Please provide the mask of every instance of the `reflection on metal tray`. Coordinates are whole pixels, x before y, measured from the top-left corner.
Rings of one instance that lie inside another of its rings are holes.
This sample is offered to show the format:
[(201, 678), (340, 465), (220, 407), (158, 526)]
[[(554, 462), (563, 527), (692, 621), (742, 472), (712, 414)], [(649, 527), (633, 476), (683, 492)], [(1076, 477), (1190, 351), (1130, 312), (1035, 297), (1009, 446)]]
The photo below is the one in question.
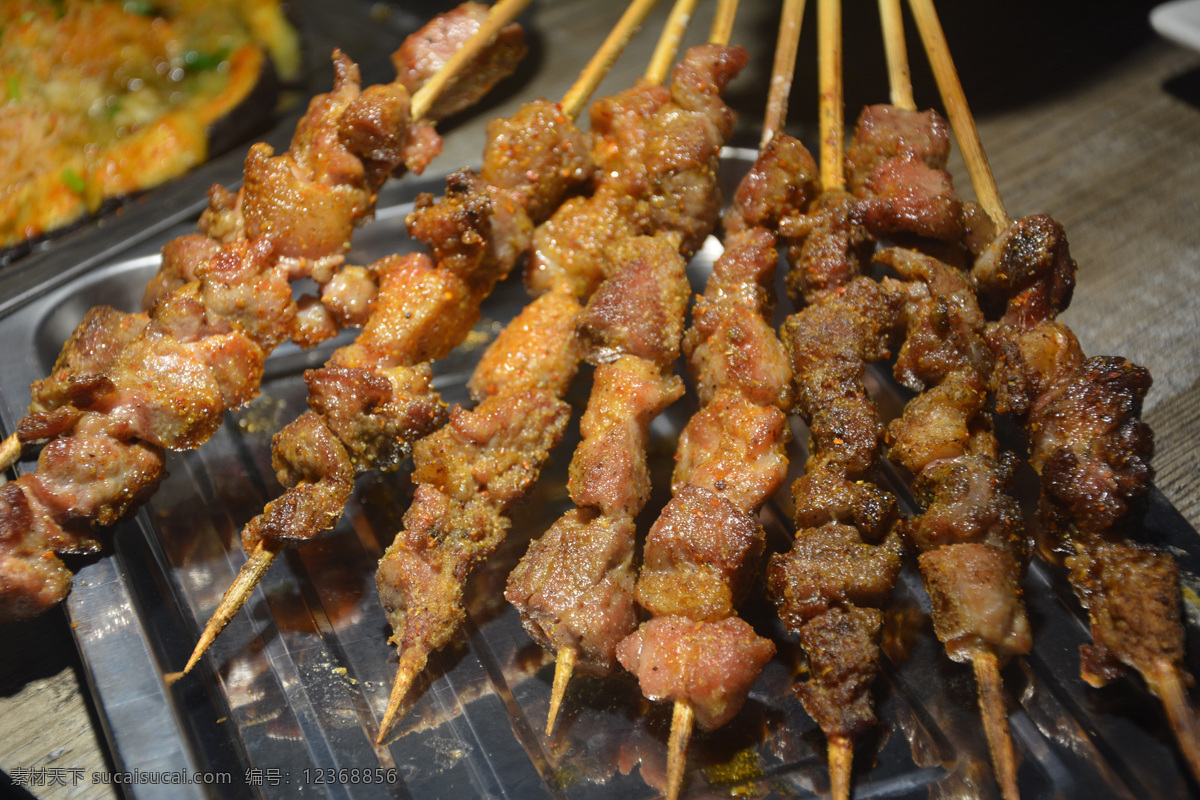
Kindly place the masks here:
[[(630, 678), (576, 679), (554, 736), (542, 735), (554, 666), (524, 632), (516, 613), (502, 601), (502, 584), (527, 545), (570, 505), (564, 482), (576, 432), (561, 444), (503, 549), (471, 580), (468, 623), (449, 649), (436, 655), (414, 688), (412, 708), (385, 747), (372, 744), (397, 665), (373, 582), (376, 562), (398, 528), (412, 490), (407, 472), (365, 476), (334, 534), (280, 558), (195, 672), (170, 688), (163, 675), (181, 669), (205, 622), (244, 559), (238, 539), (241, 526), (280, 490), (270, 466), (270, 436), (306, 407), (302, 370), (321, 363), (344, 337), (308, 353), (286, 344), (271, 357), (260, 396), (197, 451), (170, 456), (169, 476), (145, 508), (116, 529), (111, 554), (82, 567), (67, 606), (118, 768), (228, 772), (233, 786), (130, 786), (134, 797), (251, 796), (461, 798), (649, 798), (663, 790), (670, 708), (647, 704)], [(1093, 691), (1077, 678), (1077, 645), (1087, 640), (1087, 627), (1060, 573), (1035, 562), (1026, 583), (1036, 650), (1004, 671), (1023, 798), (1181, 798), (1195, 793), (1154, 699), (1132, 681)], [(890, 607), (884, 670), (876, 688), (881, 725), (858, 745), (854, 786), (858, 797), (996, 797), (969, 667), (947, 660), (928, 622), (928, 600), (912, 567), (905, 570)], [(686, 797), (802, 797), (828, 793), (823, 738), (790, 691), (798, 653), (759, 591), (743, 615), (780, 645), (741, 714), (723, 730), (693, 737)], [(184, 223), (115, 253), (107, 263), (64, 282), (20, 311), (10, 304), (0, 319), (1, 423), (9, 430), (28, 402), (27, 385), (48, 371), (62, 342), (88, 307), (101, 302), (134, 309), (164, 240), (192, 229)], [(448, 402), (467, 402), (464, 382), (481, 349), (527, 300), (517, 275), (498, 287), (470, 341), (437, 366), (438, 385)], [(442, 191), (439, 179), (408, 180), (385, 191), (377, 219), (359, 233), (351, 259), (358, 263), (412, 248), (402, 219), (417, 191)], [(1156, 492), (1146, 518), (1148, 538), (1175, 550), (1188, 577), (1196, 573), (1195, 533)], [(651, 457), (659, 493), (647, 507), (650, 516), (666, 502), (675, 436), (691, 412), (688, 398), (655, 422)], [(791, 538), (786, 491), (762, 512), (772, 546), (782, 549)], [(688, 269), (700, 289), (720, 245), (713, 240)], [(737, 180), (753, 154), (736, 150), (724, 158), (728, 182)], [(903, 399), (883, 372), (872, 375), (886, 407)], [(800, 470), (807, 433), (796, 421), (793, 471)], [(586, 402), (589, 381), (583, 374), (569, 397), (578, 409)]]

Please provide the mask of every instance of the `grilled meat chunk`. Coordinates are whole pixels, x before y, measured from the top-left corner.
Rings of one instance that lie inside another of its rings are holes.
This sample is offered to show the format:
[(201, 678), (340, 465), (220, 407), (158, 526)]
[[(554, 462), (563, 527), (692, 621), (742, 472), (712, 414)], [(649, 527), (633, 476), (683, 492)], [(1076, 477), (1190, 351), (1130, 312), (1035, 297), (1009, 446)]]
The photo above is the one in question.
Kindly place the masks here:
[(809, 657), (809, 680), (796, 686), (796, 693), (805, 709), (817, 722), (827, 737), (856, 736), (875, 726), (876, 718), (870, 688), (878, 674), (879, 639), (884, 615), (876, 608), (838, 607), (816, 617), (800, 627), (801, 643)]
[(692, 416), (680, 435), (677, 450), (677, 461), (673, 476), (673, 487), (677, 492), (686, 485), (701, 487), (723, 497), (742, 510), (749, 511), (760, 508), (786, 479), (787, 463), (784, 447), (791, 437), (785, 414), (773, 406), (759, 406), (732, 392), (722, 392)]
[(633, 593), (636, 571), (633, 564), (636, 532), (632, 516), (604, 514), (590, 508), (575, 508), (563, 515), (544, 535), (535, 541), (510, 575), (504, 597), (519, 610), (526, 629), (538, 644), (554, 652), (567, 647), (577, 649), (577, 668), (586, 673), (606, 675), (616, 666), (616, 649), (621, 639), (638, 625)]
[(933, 604), (933, 619), (935, 632), (952, 660), (968, 663), (980, 651), (993, 653), (1002, 660), (1012, 655), (1028, 653), (1032, 644), (1031, 630), (1021, 600), (1020, 576), (1021, 567), (1010, 550), (977, 541), (929, 550), (921, 554), (919, 561), (922, 577)]
[(754, 579), (766, 536), (755, 516), (718, 495), (696, 486), (684, 486), (676, 492), (648, 533), (643, 554), (643, 563), (636, 587), (636, 599), (641, 606), (656, 617), (676, 615), (699, 621), (713, 621), (732, 616)]
[(675, 375), (663, 375), (658, 366), (635, 356), (623, 356), (614, 362), (597, 368), (591, 397), (579, 424), (582, 440), (573, 457), (569, 469), (568, 490), (575, 505), (596, 507), (606, 514), (635, 514), (648, 500), (651, 487), (646, 453), (650, 422), (684, 393), (683, 382)]
[(599, 286), (578, 318), (577, 332), (584, 359), (593, 364), (609, 363), (625, 355), (636, 356), (657, 365), (668, 365), (677, 359), (689, 292), (686, 274), (686, 263), (680, 255), (678, 236), (637, 236), (612, 247), (607, 254), (613, 265), (610, 277)]
[(655, 701), (688, 700), (694, 708), (696, 722), (702, 729), (711, 730), (723, 725), (741, 709), (750, 690), (762, 667), (774, 655), (775, 647), (770, 641), (757, 635), (750, 626), (738, 617), (730, 617), (714, 622), (697, 621), (678, 616), (665, 616), (646, 622), (620, 644), (616, 655), (623, 666), (637, 676), (644, 696)]

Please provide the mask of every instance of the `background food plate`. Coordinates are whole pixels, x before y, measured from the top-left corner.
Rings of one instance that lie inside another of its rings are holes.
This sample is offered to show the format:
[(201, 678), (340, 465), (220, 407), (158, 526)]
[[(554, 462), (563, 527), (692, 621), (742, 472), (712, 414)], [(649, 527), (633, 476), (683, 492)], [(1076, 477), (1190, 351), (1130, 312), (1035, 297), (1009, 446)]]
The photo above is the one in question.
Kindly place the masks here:
[[(407, 471), (363, 477), (346, 515), (332, 535), (280, 559), (198, 668), (172, 687), (163, 676), (181, 669), (206, 620), (245, 558), (238, 543), (239, 527), (280, 491), (270, 467), (270, 435), (304, 409), (303, 370), (321, 363), (345, 337), (309, 352), (285, 344), (270, 358), (261, 396), (197, 451), (170, 456), (168, 478), (144, 509), (116, 530), (113, 552), (81, 569), (67, 607), (118, 769), (229, 773), (234, 785), (214, 789), (217, 796), (469, 798), (649, 798), (662, 789), (670, 708), (646, 703), (629, 677), (575, 680), (555, 735), (542, 735), (553, 667), (502, 599), (503, 582), (527, 544), (570, 506), (564, 480), (577, 429), (561, 444), (503, 549), (471, 582), (468, 624), (414, 686), (414, 703), (395, 734), (380, 748), (373, 744), (397, 662), (373, 585), (376, 562), (398, 528), (412, 490)], [(1101, 691), (1087, 689), (1077, 677), (1077, 645), (1087, 640), (1086, 624), (1060, 574), (1037, 562), (1026, 579), (1036, 650), (1004, 670), (1023, 798), (1181, 798), (1193, 792), (1153, 697), (1128, 680)], [(947, 661), (928, 624), (928, 601), (910, 564), (889, 606), (883, 675), (877, 687), (882, 725), (858, 745), (855, 789), (860, 797), (987, 797), (995, 795), (969, 668)], [(799, 655), (758, 590), (744, 616), (781, 646), (737, 719), (718, 732), (693, 738), (687, 797), (794, 797), (827, 792), (823, 737), (790, 691)], [(192, 228), (182, 224), (118, 253), (108, 262), (0, 319), (5, 380), (0, 403), (0, 421), (8, 429), (24, 410), (27, 384), (49, 370), (62, 342), (88, 307), (101, 302), (132, 309), (157, 265), (160, 243)], [(528, 299), (517, 276), (501, 284), (468, 342), (437, 366), (437, 386), (449, 402), (467, 402), (464, 384), (479, 351)], [(402, 220), (418, 190), (442, 191), (437, 177), (403, 182), (389, 192), (375, 222), (360, 232), (351, 258), (356, 264), (414, 248)], [(689, 394), (654, 424), (651, 456), (658, 489), (641, 530), (665, 502), (675, 438), (696, 402)], [(1197, 535), (1156, 492), (1147, 515), (1147, 538), (1173, 548), (1194, 586)], [(786, 491), (762, 512), (773, 550), (791, 541)], [(131, 786), (134, 797), (204, 797), (212, 786)], [(721, 245), (712, 239), (688, 268), (695, 288), (701, 288)], [(904, 401), (889, 377), (880, 371), (871, 378), (891, 413)], [(752, 151), (727, 151), (723, 166), (730, 185), (747, 169)], [(796, 421), (792, 465), (799, 469), (807, 434)], [(587, 401), (587, 374), (577, 380), (570, 398), (578, 410)], [(902, 497), (903, 484), (887, 475)]]
[(44, 264), (64, 262), (63, 251), (76, 251), (81, 257), (71, 266), (85, 270), (117, 242), (122, 245), (153, 235), (165, 226), (197, 213), (206, 201), (206, 191), (213, 182), (231, 183), (240, 181), (244, 154), (250, 139), (265, 141), (278, 149), (286, 148), (308, 97), (331, 88), (333, 75), (330, 54), (338, 46), (360, 65), (365, 83), (390, 80), (395, 74), (388, 57), (404, 37), (449, 4), (429, 2), (395, 4), (369, 3), (359, 0), (331, 3), (320, 0), (293, 0), (284, 4), (284, 11), (295, 24), (300, 41), (301, 72), (299, 78), (280, 87), (267, 109), (255, 104), (267, 92), (258, 92), (231, 118), (218, 121), (209, 131), (213, 158), (196, 169), (149, 190), (106, 202), (95, 216), (80, 219), (31, 242), (0, 249), (0, 276), (24, 271), (36, 275), (35, 284), (45, 282)]
[(1179, 44), (1189, 47), (1194, 50), (1200, 50), (1200, 0), (1173, 0), (1156, 7), (1151, 11), (1150, 21), (1155, 30), (1163, 36)]

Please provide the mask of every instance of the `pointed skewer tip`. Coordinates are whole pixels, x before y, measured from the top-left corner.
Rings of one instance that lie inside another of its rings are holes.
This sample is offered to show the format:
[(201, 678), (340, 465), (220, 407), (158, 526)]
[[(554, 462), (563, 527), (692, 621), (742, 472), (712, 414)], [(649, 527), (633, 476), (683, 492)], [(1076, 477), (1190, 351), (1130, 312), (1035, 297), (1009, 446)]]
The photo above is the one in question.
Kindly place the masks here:
[(261, 540), (258, 545), (251, 553), (240, 569), (238, 574), (211, 616), (191, 656), (181, 674), (185, 675), (195, 666), (227, 625), (246, 603), (250, 595), (274, 560), (279, 551), (278, 547), (269, 545)]
[(1189, 701), (1179, 672), (1173, 664), (1160, 658), (1153, 666), (1150, 674), (1146, 676), (1147, 683), (1153, 692), (1162, 701), (1171, 727), (1181, 751), (1194, 777), (1200, 781), (1200, 721)]
[(428, 653), (418, 648), (411, 647), (406, 649), (401, 657), (387, 706), (380, 724), (379, 732), (376, 738), (376, 744), (382, 745), (400, 718), (402, 705), (416, 678), (424, 668), (428, 658)]
[(547, 737), (552, 734), (565, 692), (576, 665), (578, 652), (575, 647), (563, 647), (557, 652), (555, 673), (552, 686), (552, 691), (545, 731)]

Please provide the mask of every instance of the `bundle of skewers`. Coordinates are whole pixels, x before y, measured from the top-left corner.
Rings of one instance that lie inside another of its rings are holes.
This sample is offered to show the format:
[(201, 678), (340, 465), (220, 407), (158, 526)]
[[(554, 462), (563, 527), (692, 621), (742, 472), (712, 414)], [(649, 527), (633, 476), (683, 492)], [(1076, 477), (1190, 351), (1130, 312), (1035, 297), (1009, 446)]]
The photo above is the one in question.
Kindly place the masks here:
[[(721, 97), (749, 57), (730, 37), (736, 2), (719, 1), (707, 44), (677, 52), (696, 0), (679, 0), (638, 85), (592, 103), (586, 131), (576, 124), (604, 74), (654, 3), (636, 0), (562, 101), (537, 100), (490, 124), (481, 167), (450, 172), (443, 195), (420, 194), (405, 222), (408, 236), (428, 249), (354, 266), (346, 258), (355, 227), (369, 220), (384, 181), (426, 168), (440, 147), (432, 123), (475, 102), (521, 58), (520, 0), (503, 0), (490, 11), (470, 3), (434, 21), (396, 51), (397, 80), (363, 89), (350, 59), (335, 53), (336, 86), (310, 104), (287, 153), (252, 147), (241, 190), (214, 187), (197, 232), (169, 242), (140, 313), (97, 307), (82, 321), (4, 448), (5, 467), (40, 446), (37, 468), (0, 487), (0, 619), (29, 617), (64, 598), (71, 576), (58, 556), (98, 550), (97, 530), (121, 518), (156, 489), (169, 450), (197, 449), (258, 393), (269, 354), (286, 340), (311, 348), (352, 327), (361, 331), (304, 376), (308, 410), (277, 432), (270, 453), (282, 492), (243, 528), (244, 563), (173, 682), (204, 666), (205, 655), (283, 552), (310, 546), (342, 520), (361, 478), (411, 465), (411, 497), (374, 578), (398, 660), (386, 703), (368, 708), (376, 748), (404, 747), (401, 725), (429, 658), (464, 634), (472, 579), (504, 544), (572, 420), (571, 387), (590, 380), (565, 487), (571, 506), (544, 532), (533, 532), (502, 593), (554, 665), (544, 736), (561, 736), (561, 710), (579, 704), (565, 725), (579, 724), (588, 704), (571, 686), (631, 676), (646, 701), (672, 703), (662, 787), (669, 799), (687, 794), (693, 729), (716, 731), (741, 714), (770, 662), (799, 675), (793, 693), (827, 739), (828, 794), (840, 800), (854, 793), (857, 744), (873, 735), (889, 600), (906, 565), (919, 574), (946, 658), (971, 665), (995, 785), (1007, 800), (1021, 794), (1002, 667), (1029, 653), (1037, 632), (1022, 604), (1022, 578), (1034, 553), (1054, 550), (1090, 623), (1093, 642), (1081, 649), (1081, 680), (1098, 687), (1132, 671), (1160, 701), (1189, 768), (1200, 778), (1200, 733), (1187, 697), (1178, 567), (1169, 553), (1139, 541), (1136, 510), (1151, 478), (1152, 435), (1138, 417), (1150, 375), (1119, 357), (1087, 357), (1058, 316), (1069, 303), (1076, 273), (1062, 226), (1044, 214), (1012, 221), (1000, 200), (930, 0), (910, 1), (949, 119), (917, 107), (910, 84), (899, 0), (880, 0), (892, 102), (865, 108), (849, 138), (843, 123), (840, 2), (817, 2), (820, 142), (816, 157), (783, 129), (805, 2), (784, 0), (761, 149), (731, 198), (721, 196), (720, 167), (736, 116)], [(494, 337), (468, 381), (470, 402), (449, 406), (436, 389), (436, 367), (471, 335), (497, 285), (522, 279), (533, 300)], [(654, 421), (686, 395), (696, 401), (679, 432), (669, 501), (654, 507), (649, 450)], [(1026, 467), (1040, 478), (1036, 548), (1013, 484)], [(888, 420), (869, 365), (886, 362), (907, 400)], [(946, 169), (952, 132), (961, 149), (978, 202), (961, 200)], [(724, 249), (693, 299), (687, 263), (716, 235)], [(778, 623), (738, 614), (757, 595), (775, 607)], [(770, 541), (770, 519), (788, 508), (792, 543)], [(1001, 440), (1002, 420), (1023, 432), (1024, 442)], [(315, 283), (318, 294), (297, 296), (294, 281)]]

